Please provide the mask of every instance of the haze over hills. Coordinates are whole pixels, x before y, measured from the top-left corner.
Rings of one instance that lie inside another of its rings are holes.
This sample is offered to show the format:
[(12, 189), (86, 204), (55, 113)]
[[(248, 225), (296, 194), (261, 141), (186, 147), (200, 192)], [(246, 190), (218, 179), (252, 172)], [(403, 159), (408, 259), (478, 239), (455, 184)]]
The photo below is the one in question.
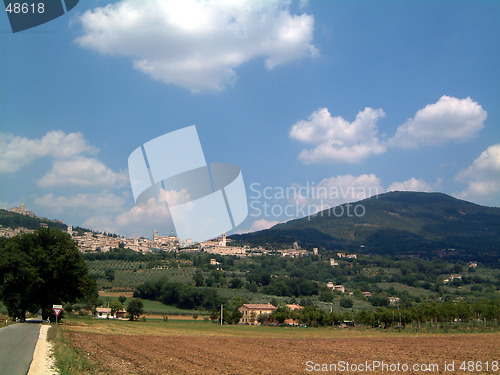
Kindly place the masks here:
[(302, 247), (323, 247), (330, 250), (339, 249), (364, 253), (391, 255), (413, 255), (427, 258), (436, 256), (474, 260), (487, 260), (498, 262), (500, 255), (500, 208), (486, 207), (454, 198), (441, 193), (405, 192), (390, 192), (353, 203), (348, 203), (320, 212), (315, 215), (279, 224), (269, 229), (251, 233), (230, 236), (235, 240), (256, 245), (291, 243), (297, 240)]

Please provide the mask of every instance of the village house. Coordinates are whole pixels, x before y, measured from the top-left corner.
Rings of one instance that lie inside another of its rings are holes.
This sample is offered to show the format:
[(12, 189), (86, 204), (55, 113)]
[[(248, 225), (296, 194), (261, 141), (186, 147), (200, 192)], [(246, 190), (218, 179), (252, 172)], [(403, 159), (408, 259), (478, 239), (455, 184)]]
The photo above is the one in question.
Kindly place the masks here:
[(328, 282), (326, 286), (334, 291), (339, 291), (343, 293), (345, 292), (345, 288), (344, 286), (340, 284), (341, 285), (334, 285), (334, 283), (332, 282)]
[(241, 324), (259, 325), (261, 324), (257, 321), (257, 317), (261, 314), (269, 315), (273, 313), (277, 309), (274, 305), (270, 304), (243, 304), (238, 310), (242, 313), (242, 317), (239, 322)]
[(115, 318), (120, 319), (125, 319), (127, 314), (127, 311), (124, 309), (120, 310), (115, 313)]
[(112, 309), (109, 307), (97, 307), (96, 310), (94, 317), (100, 319), (112, 319), (125, 318), (127, 313), (126, 310), (122, 309), (123, 310), (116, 311), (114, 315), (112, 313)]
[(388, 297), (389, 302), (391, 305), (395, 304), (399, 304), (400, 300), (400, 298), (399, 297), (395, 297), (389, 296), (391, 297)]
[(111, 308), (107, 307), (97, 307), (96, 310), (95, 317), (99, 319), (110, 319), (114, 318), (111, 313)]

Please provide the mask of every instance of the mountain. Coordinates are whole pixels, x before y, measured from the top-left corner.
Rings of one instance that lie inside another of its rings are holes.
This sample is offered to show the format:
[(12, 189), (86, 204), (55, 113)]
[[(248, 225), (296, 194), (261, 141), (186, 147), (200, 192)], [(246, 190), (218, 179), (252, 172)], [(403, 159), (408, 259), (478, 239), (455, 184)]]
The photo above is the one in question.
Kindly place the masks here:
[(306, 248), (321, 247), (331, 250), (345, 250), (360, 253), (430, 257), (436, 256), (474, 260), (492, 260), (497, 262), (500, 257), (500, 208), (486, 207), (457, 199), (441, 193), (405, 192), (390, 192), (353, 203), (345, 204), (320, 212), (315, 215), (282, 223), (263, 231), (231, 236), (234, 241), (256, 245), (268, 244), (278, 246), (298, 241), (301, 246)]

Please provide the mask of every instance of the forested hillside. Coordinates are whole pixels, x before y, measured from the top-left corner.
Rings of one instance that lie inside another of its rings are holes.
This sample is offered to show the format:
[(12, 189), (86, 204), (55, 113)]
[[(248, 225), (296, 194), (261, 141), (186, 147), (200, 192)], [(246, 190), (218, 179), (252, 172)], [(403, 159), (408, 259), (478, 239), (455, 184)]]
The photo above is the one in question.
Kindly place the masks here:
[[(497, 262), (500, 256), (500, 208), (485, 207), (451, 197), (442, 193), (391, 192), (353, 203), (346, 204), (320, 212), (316, 215), (279, 224), (267, 230), (252, 233), (230, 236), (238, 242), (266, 246), (280, 246), (285, 243), (290, 244), (296, 241), (305, 248), (320, 247), (327, 249), (340, 249), (369, 254), (398, 255), (411, 255), (427, 258), (443, 257), (451, 259), (480, 260)], [(348, 212), (348, 204), (352, 213), (355, 206), (359, 206), (358, 212), (364, 215), (339, 215)]]

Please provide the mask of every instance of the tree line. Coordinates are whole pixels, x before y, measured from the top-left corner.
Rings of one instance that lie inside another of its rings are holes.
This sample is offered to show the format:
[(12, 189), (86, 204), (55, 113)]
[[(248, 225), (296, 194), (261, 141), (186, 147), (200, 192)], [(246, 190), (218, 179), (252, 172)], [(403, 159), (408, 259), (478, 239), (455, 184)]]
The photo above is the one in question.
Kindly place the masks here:
[(154, 281), (148, 281), (140, 285), (134, 293), (134, 297), (144, 299), (155, 300), (167, 305), (173, 305), (183, 309), (201, 309), (210, 310), (224, 303), (226, 300), (219, 296), (214, 289), (206, 288), (199, 288), (191, 285), (187, 285), (169, 281), (165, 278)]
[(375, 310), (362, 309), (357, 311), (343, 309), (339, 311), (326, 311), (313, 304), (306, 305), (301, 309), (291, 311), (286, 305), (280, 304), (277, 309), (270, 316), (255, 316), (256, 321), (263, 323), (282, 323), (288, 319), (293, 319), (304, 325), (316, 327), (337, 325), (338, 326), (346, 325), (387, 328), (392, 327), (407, 328), (409, 325), (414, 328), (420, 328), (426, 326), (434, 328), (463, 327), (461, 328), (485, 327), (498, 328), (500, 316), (500, 299), (495, 300), (483, 300), (448, 302), (427, 302), (404, 308), (395, 306), (379, 308)]

